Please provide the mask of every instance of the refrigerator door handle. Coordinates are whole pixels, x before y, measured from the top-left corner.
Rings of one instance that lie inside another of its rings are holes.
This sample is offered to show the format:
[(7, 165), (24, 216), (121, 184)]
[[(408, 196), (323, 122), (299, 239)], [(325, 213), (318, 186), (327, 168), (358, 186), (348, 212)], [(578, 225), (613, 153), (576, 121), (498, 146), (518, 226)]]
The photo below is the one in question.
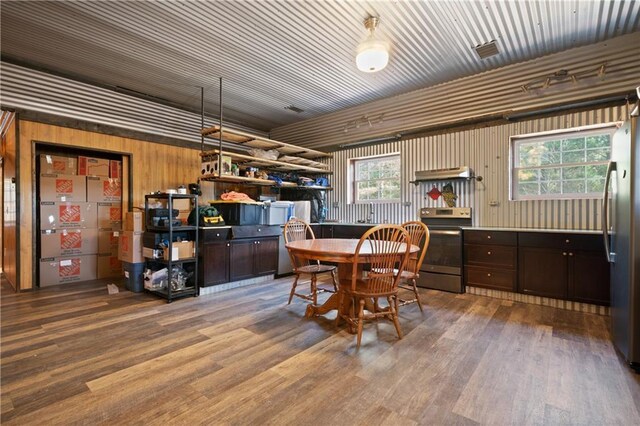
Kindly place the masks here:
[(603, 237), (607, 260), (610, 263), (612, 263), (612, 258), (610, 250), (609, 240), (608, 233), (609, 225), (608, 220), (609, 194), (609, 189), (612, 172), (616, 170), (616, 162), (611, 160), (608, 164), (604, 188), (601, 218)]

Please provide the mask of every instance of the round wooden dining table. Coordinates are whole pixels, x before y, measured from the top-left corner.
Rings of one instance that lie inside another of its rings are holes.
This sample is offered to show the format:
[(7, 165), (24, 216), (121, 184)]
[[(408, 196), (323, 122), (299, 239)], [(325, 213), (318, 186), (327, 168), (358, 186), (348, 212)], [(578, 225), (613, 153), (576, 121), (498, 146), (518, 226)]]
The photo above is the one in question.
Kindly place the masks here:
[[(286, 248), (292, 252), (294, 256), (302, 259), (315, 260), (337, 263), (338, 267), (339, 284), (345, 279), (351, 279), (354, 259), (359, 241), (358, 239), (322, 238), (320, 239), (313, 239), (293, 241), (286, 244)], [(334, 310), (338, 310), (338, 296), (334, 293), (321, 305), (308, 304), (305, 314), (305, 317), (309, 318), (318, 315), (322, 315)], [(369, 259), (372, 254), (369, 244), (363, 244), (360, 250), (358, 258), (358, 275), (362, 275), (363, 268), (365, 264), (369, 263)], [(410, 253), (415, 254), (421, 249), (417, 246), (411, 244)], [(342, 311), (348, 307), (342, 307)]]

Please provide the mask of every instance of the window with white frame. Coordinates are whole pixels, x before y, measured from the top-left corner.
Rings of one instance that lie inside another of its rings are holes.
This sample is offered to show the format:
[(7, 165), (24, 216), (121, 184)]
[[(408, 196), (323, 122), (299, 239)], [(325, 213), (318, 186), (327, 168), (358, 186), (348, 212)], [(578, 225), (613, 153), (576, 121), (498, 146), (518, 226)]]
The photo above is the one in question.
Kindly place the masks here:
[(352, 195), (351, 199), (356, 203), (363, 202), (399, 202), (401, 197), (400, 180), (400, 154), (389, 155), (354, 159), (350, 160), (352, 183)]
[(612, 137), (617, 127), (617, 122), (604, 125), (570, 129), (559, 132), (550, 132), (517, 136), (511, 137), (511, 200), (595, 198), (601, 197), (604, 186), (607, 164), (610, 158)]

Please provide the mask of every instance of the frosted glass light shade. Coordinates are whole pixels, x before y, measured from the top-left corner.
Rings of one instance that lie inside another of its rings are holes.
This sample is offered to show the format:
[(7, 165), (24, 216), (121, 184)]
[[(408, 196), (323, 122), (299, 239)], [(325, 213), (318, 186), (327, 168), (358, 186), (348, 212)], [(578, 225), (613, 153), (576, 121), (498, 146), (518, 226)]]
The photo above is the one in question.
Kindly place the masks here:
[(356, 60), (356, 64), (359, 70), (361, 71), (370, 73), (380, 71), (387, 66), (389, 58), (388, 47), (388, 43), (383, 41), (375, 39), (371, 37), (367, 39), (367, 40), (360, 44), (357, 50)]

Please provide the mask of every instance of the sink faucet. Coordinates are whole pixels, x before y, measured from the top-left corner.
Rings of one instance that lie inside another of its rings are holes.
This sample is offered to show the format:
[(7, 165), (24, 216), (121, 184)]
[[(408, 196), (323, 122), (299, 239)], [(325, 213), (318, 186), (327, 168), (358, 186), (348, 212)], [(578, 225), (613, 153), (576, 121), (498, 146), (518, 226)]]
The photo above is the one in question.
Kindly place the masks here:
[(368, 216), (367, 221), (367, 223), (373, 223), (374, 209), (374, 203), (370, 202), (372, 203), (369, 203), (369, 207), (370, 207)]

